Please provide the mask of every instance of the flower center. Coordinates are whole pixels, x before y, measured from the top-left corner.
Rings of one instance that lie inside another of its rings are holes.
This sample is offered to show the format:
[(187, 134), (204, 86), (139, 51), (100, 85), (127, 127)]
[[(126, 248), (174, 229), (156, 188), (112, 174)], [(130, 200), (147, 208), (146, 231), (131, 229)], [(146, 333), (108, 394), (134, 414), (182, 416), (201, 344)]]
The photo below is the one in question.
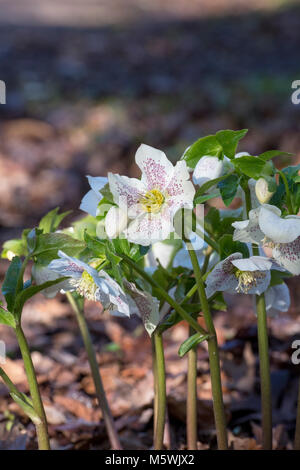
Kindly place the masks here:
[(243, 293), (247, 294), (252, 288), (257, 286), (257, 280), (265, 278), (266, 275), (265, 272), (259, 271), (246, 271), (236, 270), (235, 275), (238, 280), (238, 285), (236, 289), (237, 292)]
[(75, 287), (77, 292), (81, 295), (85, 297), (86, 299), (95, 301), (95, 295), (98, 288), (98, 287), (94, 281), (93, 277), (86, 271), (83, 271), (82, 275), (80, 279), (73, 279), (69, 282)]
[(262, 239), (262, 244), (264, 247), (271, 248), (271, 249), (275, 248), (276, 244), (271, 240), (265, 236), (263, 240)]
[(145, 195), (140, 199), (140, 202), (144, 211), (149, 213), (153, 213), (155, 214), (159, 212), (163, 203), (164, 203), (165, 199), (164, 195), (157, 189), (153, 189), (148, 191), (147, 191)]

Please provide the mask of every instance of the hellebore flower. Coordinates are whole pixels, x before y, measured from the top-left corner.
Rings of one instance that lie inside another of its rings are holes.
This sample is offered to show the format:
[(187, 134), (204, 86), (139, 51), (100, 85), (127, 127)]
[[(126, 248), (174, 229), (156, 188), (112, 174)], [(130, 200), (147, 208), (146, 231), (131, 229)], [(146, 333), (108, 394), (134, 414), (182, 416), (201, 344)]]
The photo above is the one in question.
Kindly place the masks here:
[[(45, 282), (55, 280), (62, 276), (57, 275), (54, 271), (50, 270), (48, 266), (43, 266), (38, 264), (34, 264), (32, 268), (32, 276), (38, 286), (45, 283)], [(47, 288), (42, 291), (42, 294), (47, 298), (54, 298), (58, 292), (63, 291), (67, 291), (73, 288), (72, 287), (69, 280), (65, 280), (53, 286)]]
[(255, 193), (258, 200), (261, 204), (265, 204), (269, 202), (272, 197), (274, 193), (274, 192), (269, 191), (269, 186), (267, 181), (263, 178), (259, 178), (256, 183), (255, 188)]
[(281, 210), (275, 206), (265, 204), (249, 212), (249, 220), (238, 222), (232, 224), (236, 229), (233, 236), (234, 240), (259, 244), (267, 247), (272, 248), (272, 256), (277, 263), (288, 271), (295, 275), (300, 274), (300, 217), (295, 215), (286, 216), (285, 218), (281, 217)]
[(149, 336), (154, 332), (160, 320), (159, 301), (149, 293), (138, 289), (135, 284), (124, 280), (124, 285), (126, 292), (131, 314), (134, 314), (140, 317)]
[(123, 231), (127, 226), (128, 222), (127, 211), (127, 207), (123, 208), (114, 206), (112, 206), (107, 213), (105, 219), (105, 229), (107, 236), (111, 239), (117, 238)]
[(249, 258), (243, 259), (241, 253), (234, 253), (225, 259), (219, 262), (209, 274), (206, 279), (206, 293), (208, 297), (211, 297), (215, 292), (222, 291), (233, 294), (239, 292), (249, 294), (255, 294), (259, 295), (265, 291), (269, 285), (271, 276), (270, 271), (273, 263), (267, 258), (259, 256), (253, 256)]
[(129, 221), (128, 226), (124, 233), (128, 241), (147, 246), (154, 242), (167, 239), (170, 233), (174, 231), (173, 219), (176, 212), (181, 208), (193, 209), (193, 200), (195, 192), (194, 186), (189, 180), (189, 175), (185, 161), (178, 161), (175, 167), (167, 158), (164, 152), (146, 145), (142, 144), (136, 152), (135, 160), (142, 172), (141, 180), (110, 173), (108, 175), (109, 186), (115, 202), (120, 208), (127, 207)]
[(287, 312), (289, 309), (291, 300), (290, 299), (290, 295), (288, 286), (284, 283), (282, 283), (269, 287), (265, 293), (266, 310), (268, 315), (272, 317), (276, 316), (281, 312)]
[(130, 316), (130, 311), (126, 295), (118, 283), (111, 278), (106, 272), (102, 270), (98, 271), (87, 264), (77, 259), (67, 255), (61, 251), (58, 252), (60, 258), (50, 262), (48, 268), (63, 277), (71, 277), (69, 282), (71, 289), (68, 290), (75, 290), (81, 295), (89, 300), (98, 301), (102, 304), (104, 309), (114, 313), (115, 311), (122, 316)]
[(97, 214), (98, 205), (103, 197), (99, 191), (108, 183), (108, 179), (105, 177), (97, 177), (87, 176), (91, 189), (83, 198), (81, 202), (80, 209), (85, 212), (95, 217)]

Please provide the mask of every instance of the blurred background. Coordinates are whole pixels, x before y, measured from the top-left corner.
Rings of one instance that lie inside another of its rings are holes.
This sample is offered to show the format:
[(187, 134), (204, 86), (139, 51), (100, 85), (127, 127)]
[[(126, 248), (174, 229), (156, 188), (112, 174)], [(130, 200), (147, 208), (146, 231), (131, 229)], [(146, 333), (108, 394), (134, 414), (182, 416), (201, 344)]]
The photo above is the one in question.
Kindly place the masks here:
[[(175, 161), (196, 138), (221, 130), (249, 128), (249, 133), (239, 148), (254, 154), (270, 149), (279, 149), (295, 153), (294, 162), (300, 162), (300, 107), (291, 103), (292, 82), (300, 78), (300, 3), (283, 0), (0, 0), (0, 79), (5, 81), (7, 89), (7, 105), (0, 105), (0, 241), (19, 236), (23, 228), (33, 226), (45, 212), (57, 206), (65, 210), (77, 208), (88, 187), (85, 175), (105, 175), (108, 170), (138, 176), (133, 155), (141, 142), (163, 149)], [(247, 299), (232, 305), (232, 320), (222, 314), (216, 316), (221, 343), (227, 341), (224, 356), (226, 378), (236, 386), (253, 364), (254, 372), (236, 393), (250, 391), (251, 401), (233, 412), (232, 429), (246, 430), (251, 437), (260, 432), (248, 424), (259, 420), (259, 399), (257, 395), (257, 372), (255, 319)], [(47, 368), (38, 352), (55, 343), (60, 351), (71, 356), (76, 325), (69, 326), (67, 306), (55, 299), (46, 305), (57, 313), (47, 318), (45, 302), (41, 299), (26, 313), (32, 342), (37, 351), (36, 362), (47, 376)], [(287, 367), (290, 338), (300, 332), (298, 322), (296, 280), (291, 313), (272, 323), (274, 353), (273, 360), (278, 403), (282, 406), (282, 388), (295, 382), (294, 372)], [(131, 347), (137, 355), (138, 345), (122, 329), (117, 322), (99, 323), (95, 307), (91, 307), (90, 320), (99, 345), (116, 344), (119, 349), (125, 348), (124, 364), (133, 359)], [(73, 394), (68, 403), (60, 397), (61, 416), (54, 416), (56, 408), (48, 403), (54, 426), (65, 424), (64, 413), (91, 421), (95, 418), (73, 403)], [(83, 407), (92, 386), (88, 379), (88, 369), (82, 366), (76, 377), (84, 386), (75, 390)], [(294, 428), (294, 408), (277, 412), (276, 423), (289, 432)], [(203, 350), (200, 394), (204, 403), (210, 396), (205, 350)], [(187, 333), (179, 327), (168, 342), (169, 361), (175, 360), (179, 339)], [(173, 394), (174, 419), (184, 422), (180, 409), (184, 410), (184, 394), (180, 397)], [(137, 380), (138, 368), (123, 376), (128, 391)], [(122, 407), (132, 416), (133, 401), (127, 410), (125, 402), (115, 406), (114, 413), (122, 416)], [(14, 340), (5, 329), (11, 356), (18, 354)], [(144, 373), (140, 365), (140, 380), (149, 368), (149, 350), (146, 352)], [(228, 357), (238, 352), (240, 364), (233, 367)], [(177, 358), (172, 373), (182, 378)], [(56, 356), (52, 361), (63, 366), (68, 359)], [(120, 383), (111, 384), (111, 398), (120, 388)], [(138, 430), (150, 421), (145, 414), (143, 423), (133, 424)], [(117, 352), (108, 353), (108, 371)], [(232, 391), (229, 386), (227, 401), (232, 402)], [(68, 387), (74, 378), (64, 377)], [(63, 333), (66, 323), (72, 334)], [(1, 269), (2, 275), (7, 265), (3, 260)], [(284, 404), (294, 403), (294, 395)], [(138, 444), (148, 446), (147, 438)], [(238, 342), (231, 345), (230, 338)]]

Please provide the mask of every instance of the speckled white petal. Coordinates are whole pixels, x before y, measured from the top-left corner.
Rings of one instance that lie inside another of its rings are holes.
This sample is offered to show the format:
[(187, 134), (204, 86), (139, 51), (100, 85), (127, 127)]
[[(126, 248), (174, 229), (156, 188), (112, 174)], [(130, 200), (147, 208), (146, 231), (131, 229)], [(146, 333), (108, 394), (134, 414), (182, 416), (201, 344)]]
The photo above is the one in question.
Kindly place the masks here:
[(223, 161), (213, 156), (203, 156), (198, 162), (195, 168), (193, 175), (193, 180), (194, 184), (201, 186), (208, 181), (215, 179), (221, 176), (223, 171)]
[(260, 229), (258, 222), (258, 220), (260, 209), (256, 208), (249, 212), (249, 219), (247, 220), (234, 222), (232, 225), (235, 229), (233, 236), (233, 240), (242, 242), (247, 243), (254, 243), (258, 244), (262, 241), (264, 237), (264, 233)]
[(121, 206), (125, 205), (129, 210), (129, 208), (138, 204), (141, 198), (146, 191), (145, 185), (139, 180), (135, 178), (130, 178), (126, 176), (121, 176), (117, 174), (108, 173), (108, 178), (110, 190), (113, 195), (114, 201), (117, 205)]
[(280, 312), (286, 312), (289, 310), (291, 301), (290, 299), (290, 295), (288, 286), (284, 283), (267, 288), (269, 289), (265, 292), (265, 296), (266, 308), (268, 315), (274, 316)]
[(300, 236), (297, 239), (290, 243), (284, 243), (276, 244), (274, 248), (272, 253), (273, 257), (277, 263), (288, 271), (295, 275), (300, 275)]
[(242, 271), (267, 271), (271, 269), (272, 265), (272, 261), (268, 258), (263, 257), (259, 256), (253, 256), (249, 258), (247, 258), (234, 260), (233, 259), (232, 264)]
[(97, 208), (99, 203), (102, 198), (101, 194), (99, 192), (99, 195), (92, 190), (90, 190), (83, 198), (80, 205), (80, 209), (85, 212), (95, 217), (97, 214)]
[(284, 218), (280, 217), (281, 211), (277, 207), (268, 205), (262, 205), (259, 215), (259, 222), (260, 228), (266, 236), (266, 237), (276, 243), (289, 243), (293, 241), (300, 236), (300, 217), (295, 216)]
[(174, 168), (172, 163), (168, 159), (164, 152), (158, 149), (152, 147), (142, 143), (138, 149), (135, 156), (135, 160), (142, 172), (142, 181), (145, 185), (148, 191), (154, 188), (161, 190), (164, 190), (170, 182), (173, 175)]
[(52, 260), (48, 266), (49, 269), (59, 274), (63, 277), (64, 276), (76, 278), (80, 278), (84, 270), (86, 270), (87, 265), (81, 261), (67, 255), (63, 252), (59, 250), (58, 254), (60, 258), (58, 259)]
[(166, 188), (165, 187), (166, 195), (166, 202), (169, 206), (174, 216), (178, 209), (183, 208), (193, 209), (193, 201), (195, 193), (195, 189), (191, 181), (189, 181), (189, 175), (185, 161), (178, 161), (174, 169), (173, 170), (173, 174)]
[(173, 216), (166, 204), (165, 207), (157, 214), (145, 212), (136, 217), (128, 226), (124, 233), (128, 241), (139, 244), (143, 246), (147, 246), (153, 243), (169, 239), (170, 232), (173, 232)]
[(235, 292), (235, 290), (238, 285), (238, 281), (236, 277), (233, 273), (233, 268), (232, 261), (237, 260), (242, 258), (241, 252), (232, 254), (224, 260), (218, 263), (214, 268), (208, 275), (206, 279), (206, 293), (208, 298), (212, 296), (216, 292), (220, 291), (224, 291)]
[(260, 295), (265, 292), (268, 288), (270, 284), (271, 278), (271, 274), (270, 270), (268, 271), (263, 271), (262, 274), (265, 275), (261, 278), (257, 278), (256, 281), (256, 286), (252, 288), (248, 291), (248, 294), (251, 294)]
[(155, 330), (160, 320), (159, 305), (159, 301), (148, 292), (137, 289), (134, 283), (131, 283), (126, 280), (125, 279), (124, 284), (128, 293), (128, 294), (136, 305), (136, 309), (135, 313), (142, 319), (144, 326), (150, 337)]

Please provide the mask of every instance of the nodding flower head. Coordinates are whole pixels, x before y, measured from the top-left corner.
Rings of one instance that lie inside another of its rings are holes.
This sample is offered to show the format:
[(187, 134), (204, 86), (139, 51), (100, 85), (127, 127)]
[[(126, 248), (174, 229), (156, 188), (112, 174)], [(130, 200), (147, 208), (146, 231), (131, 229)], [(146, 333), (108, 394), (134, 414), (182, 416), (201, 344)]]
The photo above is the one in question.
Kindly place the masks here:
[(89, 300), (96, 301), (97, 299), (96, 295), (98, 288), (98, 287), (94, 280), (93, 276), (86, 271), (83, 271), (81, 277), (82, 278), (76, 279), (78, 278), (74, 278), (70, 280), (70, 284), (74, 287), (77, 292), (84, 297)]
[(258, 270), (256, 271), (242, 271), (238, 268), (234, 273), (236, 277), (238, 280), (238, 286), (236, 287), (236, 291), (242, 293), (248, 294), (249, 291), (254, 288), (257, 287), (258, 280), (264, 279), (266, 277), (266, 273)]

